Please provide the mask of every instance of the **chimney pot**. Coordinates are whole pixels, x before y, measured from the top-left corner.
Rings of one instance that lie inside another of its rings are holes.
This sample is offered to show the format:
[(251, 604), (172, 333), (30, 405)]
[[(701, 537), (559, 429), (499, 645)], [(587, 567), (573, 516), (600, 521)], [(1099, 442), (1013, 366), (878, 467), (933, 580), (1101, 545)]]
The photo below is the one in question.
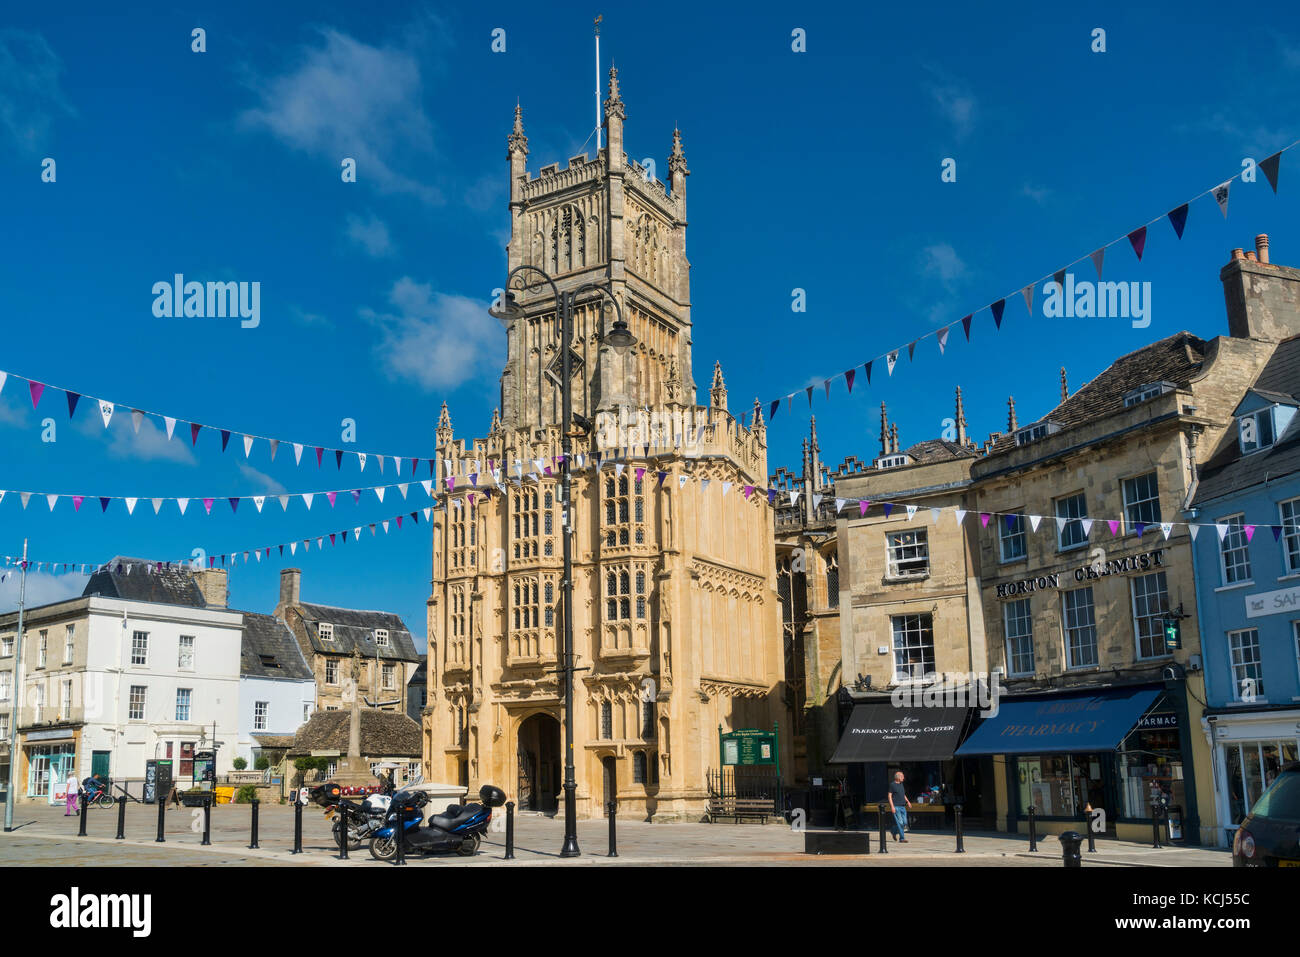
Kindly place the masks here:
[(1265, 264), (1269, 264), (1269, 239), (1267, 234), (1258, 234), (1255, 238), (1255, 243), (1258, 256), (1258, 261)]
[(1251, 250), (1246, 252), (1246, 260), (1253, 262), (1258, 262), (1257, 257), (1255, 251)]
[(1231, 256), (1231, 260), (1244, 260), (1245, 258), (1244, 250), (1241, 248), (1233, 248)]

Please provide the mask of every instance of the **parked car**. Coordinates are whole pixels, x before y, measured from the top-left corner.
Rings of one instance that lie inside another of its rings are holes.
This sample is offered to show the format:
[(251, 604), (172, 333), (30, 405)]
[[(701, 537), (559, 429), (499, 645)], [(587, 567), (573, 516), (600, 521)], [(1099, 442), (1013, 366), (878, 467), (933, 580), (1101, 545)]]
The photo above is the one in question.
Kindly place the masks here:
[(1233, 866), (1284, 867), (1300, 867), (1300, 761), (1286, 765), (1276, 779), (1255, 804), (1250, 813), (1238, 828), (1233, 843)]

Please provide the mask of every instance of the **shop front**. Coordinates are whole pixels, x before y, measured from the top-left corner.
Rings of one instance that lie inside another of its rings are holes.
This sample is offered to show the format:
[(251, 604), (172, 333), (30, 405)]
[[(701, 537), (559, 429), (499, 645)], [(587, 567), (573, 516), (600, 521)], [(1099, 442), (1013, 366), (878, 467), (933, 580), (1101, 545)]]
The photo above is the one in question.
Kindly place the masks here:
[(855, 811), (874, 815), (877, 804), (887, 800), (888, 786), (896, 771), (904, 772), (904, 787), (914, 807), (908, 815), (914, 827), (940, 827), (951, 821), (953, 804), (962, 803), (968, 818), (977, 819), (983, 791), (978, 761), (966, 762), (953, 757), (971, 722), (973, 709), (964, 707), (897, 707), (886, 697), (875, 702), (856, 702), (829, 764), (846, 767), (845, 777)]
[(76, 753), (77, 737), (75, 728), (34, 731), (21, 736), (20, 747), (25, 775), (20, 771), (23, 800), (54, 804), (63, 802), (66, 783), (70, 775), (75, 776), (77, 771)]
[(959, 757), (990, 756), (1005, 777), (998, 790), (998, 817), (1009, 831), (1028, 832), (1028, 808), (1033, 807), (1039, 835), (1086, 828), (1089, 811), (1101, 811), (1105, 833), (1126, 840), (1150, 840), (1153, 803), (1169, 809), (1169, 837), (1196, 842), (1195, 827), (1183, 827), (1185, 821), (1196, 821), (1195, 795), (1190, 792), (1190, 743), (1182, 731), (1179, 702), (1161, 686), (1146, 685), (1002, 698), (997, 716), (986, 719), (956, 751)]
[(1242, 712), (1238, 709), (1207, 712), (1203, 724), (1212, 747), (1216, 769), (1218, 825), (1217, 839), (1221, 846), (1230, 846), (1236, 828), (1285, 765), (1300, 759), (1300, 709), (1289, 708), (1269, 711)]

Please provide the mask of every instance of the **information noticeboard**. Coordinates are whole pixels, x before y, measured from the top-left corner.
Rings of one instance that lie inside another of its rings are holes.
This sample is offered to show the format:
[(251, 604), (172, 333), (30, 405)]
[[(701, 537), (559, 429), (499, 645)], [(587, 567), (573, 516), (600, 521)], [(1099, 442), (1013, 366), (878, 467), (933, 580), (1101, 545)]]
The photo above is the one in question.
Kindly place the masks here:
[(194, 755), (193, 770), (193, 780), (195, 784), (205, 790), (209, 790), (215, 786), (216, 778), (215, 767), (216, 751), (196, 751)]
[(778, 761), (778, 747), (776, 730), (768, 731), (757, 729), (742, 729), (720, 734), (722, 765), (727, 766), (747, 766), (776, 765)]

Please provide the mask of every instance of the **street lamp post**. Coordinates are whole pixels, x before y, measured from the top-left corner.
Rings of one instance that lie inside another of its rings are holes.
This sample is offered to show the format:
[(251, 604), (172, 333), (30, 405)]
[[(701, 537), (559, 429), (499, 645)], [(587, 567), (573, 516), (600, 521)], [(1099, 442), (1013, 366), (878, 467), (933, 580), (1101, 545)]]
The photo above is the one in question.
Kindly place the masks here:
[[(512, 270), (508, 275), (500, 309), (495, 306), (489, 312), (501, 319), (517, 319), (524, 313), (509, 288), (513, 282), (522, 290), (539, 291), (543, 283), (549, 285), (555, 298), (560, 326), (561, 353), (559, 386), (562, 398), (561, 421), (561, 479), (563, 566), (561, 589), (563, 612), (563, 664), (556, 669), (563, 677), (565, 709), (565, 772), (563, 786), (565, 797), (565, 834), (560, 856), (564, 858), (581, 856), (576, 831), (576, 781), (574, 751), (574, 714), (573, 693), (574, 659), (572, 613), (572, 550), (573, 514), (571, 498), (572, 422), (572, 359), (573, 313), (577, 295), (588, 290), (595, 291), (612, 303), (617, 317), (612, 330), (601, 339), (618, 350), (629, 348), (636, 340), (623, 321), (619, 304), (608, 286), (593, 282), (584, 283), (567, 292), (561, 292), (551, 277), (537, 266), (523, 265)], [(529, 282), (525, 278), (529, 273), (538, 277)]]

